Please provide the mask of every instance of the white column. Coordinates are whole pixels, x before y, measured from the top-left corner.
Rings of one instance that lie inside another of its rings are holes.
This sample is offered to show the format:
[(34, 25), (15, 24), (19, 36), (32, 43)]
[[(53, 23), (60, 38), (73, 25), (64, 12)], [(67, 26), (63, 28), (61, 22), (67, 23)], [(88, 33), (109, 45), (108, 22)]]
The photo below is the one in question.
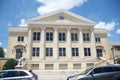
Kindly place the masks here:
[(26, 57), (27, 55), (27, 60), (30, 60), (31, 54), (31, 50), (32, 38), (32, 27), (29, 27), (28, 30), (28, 37), (27, 50), (27, 54)]
[(69, 59), (73, 58), (72, 57), (71, 46), (71, 28), (69, 26), (67, 29), (67, 54)]
[(40, 59), (42, 59), (42, 61), (45, 57), (45, 27), (41, 27), (41, 41), (40, 54)]
[(91, 29), (91, 41), (92, 45), (91, 50), (91, 56), (93, 56), (93, 58), (97, 58), (96, 50), (95, 39), (94, 33), (94, 29)]
[(58, 28), (56, 27), (54, 27), (54, 42), (53, 55), (54, 59), (58, 59), (58, 55), (59, 57), (58, 52)]
[(82, 30), (83, 29), (79, 28), (79, 54), (80, 58), (84, 58), (84, 50), (83, 39), (83, 35)]

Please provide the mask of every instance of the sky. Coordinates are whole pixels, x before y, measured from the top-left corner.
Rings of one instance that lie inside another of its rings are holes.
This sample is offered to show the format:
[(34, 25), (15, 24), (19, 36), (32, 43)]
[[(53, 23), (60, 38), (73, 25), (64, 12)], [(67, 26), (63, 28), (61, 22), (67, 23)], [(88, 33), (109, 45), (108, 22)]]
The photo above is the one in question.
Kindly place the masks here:
[(109, 43), (120, 43), (120, 0), (0, 0), (0, 47), (3, 47), (5, 51), (7, 50), (8, 42), (9, 30), (10, 26), (27, 26), (25, 22), (26, 20), (34, 17), (41, 16), (48, 13), (61, 9), (69, 10), (70, 11), (78, 15), (82, 16), (91, 20), (97, 23), (98, 24), (94, 27), (97, 28), (103, 28), (107, 29), (108, 33), (108, 39)]

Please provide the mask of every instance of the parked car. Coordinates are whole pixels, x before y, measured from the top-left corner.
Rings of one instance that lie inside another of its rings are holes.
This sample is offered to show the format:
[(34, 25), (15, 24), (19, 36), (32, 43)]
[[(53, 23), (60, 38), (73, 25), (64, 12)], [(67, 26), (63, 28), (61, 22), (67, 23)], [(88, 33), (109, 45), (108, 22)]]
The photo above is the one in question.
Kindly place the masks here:
[(100, 67), (96, 67), (90, 68), (86, 70), (79, 74), (72, 76), (67, 77), (67, 80), (120, 80), (120, 66), (98, 66)]
[(30, 72), (27, 70), (4, 70), (0, 71), (0, 80), (37, 80), (37, 76), (31, 72)]

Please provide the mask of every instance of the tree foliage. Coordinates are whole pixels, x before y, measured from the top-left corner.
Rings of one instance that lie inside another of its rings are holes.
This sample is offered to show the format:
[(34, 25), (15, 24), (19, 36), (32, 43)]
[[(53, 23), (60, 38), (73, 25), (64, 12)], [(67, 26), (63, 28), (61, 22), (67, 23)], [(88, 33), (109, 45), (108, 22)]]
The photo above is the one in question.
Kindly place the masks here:
[(117, 61), (118, 64), (120, 64), (120, 58), (118, 58)]
[(18, 64), (17, 60), (16, 60), (12, 58), (10, 59), (8, 59), (5, 63), (3, 67), (3, 70), (14, 69), (16, 68), (14, 67)]
[(2, 47), (0, 47), (0, 57), (3, 58), (4, 58), (4, 51)]

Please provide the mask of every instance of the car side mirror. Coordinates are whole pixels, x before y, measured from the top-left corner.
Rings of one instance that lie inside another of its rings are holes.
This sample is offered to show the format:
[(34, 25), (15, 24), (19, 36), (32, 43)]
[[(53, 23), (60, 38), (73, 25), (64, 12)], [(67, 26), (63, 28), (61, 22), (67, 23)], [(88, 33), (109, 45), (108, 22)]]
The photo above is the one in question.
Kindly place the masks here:
[(94, 71), (93, 71), (89, 74), (92, 75), (94, 74)]

